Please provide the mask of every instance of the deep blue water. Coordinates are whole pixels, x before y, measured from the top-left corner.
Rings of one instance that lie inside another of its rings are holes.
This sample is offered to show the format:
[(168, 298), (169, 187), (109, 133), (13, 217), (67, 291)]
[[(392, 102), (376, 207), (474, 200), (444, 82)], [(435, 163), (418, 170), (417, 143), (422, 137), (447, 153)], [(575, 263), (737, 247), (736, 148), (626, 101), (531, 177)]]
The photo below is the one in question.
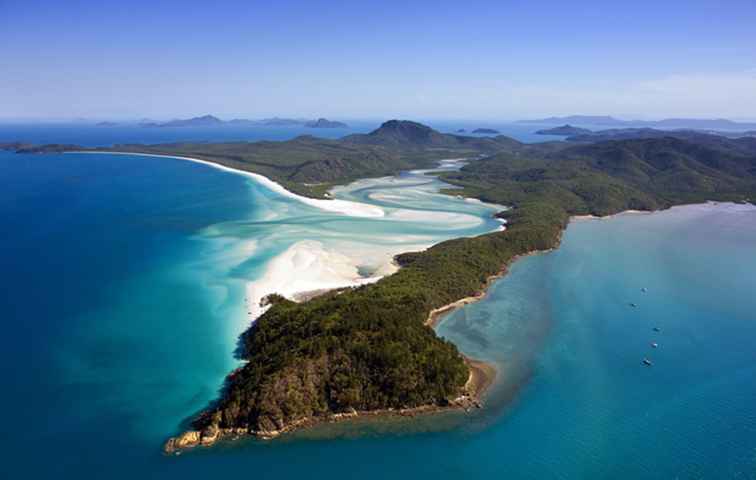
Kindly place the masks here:
[[(213, 475), (301, 478), (361, 477), (366, 478), (756, 478), (756, 210), (725, 205), (689, 207), (660, 213), (572, 223), (559, 250), (517, 261), (508, 276), (494, 284), (486, 299), (447, 316), (437, 329), (469, 355), (496, 363), (500, 374), (483, 411), (467, 417), (457, 414), (404, 421), (328, 426), (270, 442), (242, 441), (171, 457), (160, 455), (161, 442), (214, 396), (225, 374), (234, 367), (233, 342), (244, 322), (243, 280), (255, 267), (240, 261), (239, 238), (263, 228), (299, 232), (315, 213), (256, 186), (243, 177), (188, 162), (128, 156), (86, 155), (26, 156), (0, 152), (0, 215), (3, 225), (0, 247), (2, 329), (0, 360), (4, 382), (0, 411), (4, 412), (0, 478), (203, 478)], [(464, 205), (435, 203), (425, 190), (410, 187), (408, 200), (432, 208), (464, 209)], [(431, 227), (407, 223), (407, 234), (437, 235)], [(329, 236), (342, 236), (349, 230), (330, 227)], [(275, 222), (265, 221), (272, 210), (280, 215)], [(651, 368), (640, 364), (644, 356), (655, 362)], [(269, 260), (266, 249), (256, 262)]]
[[(97, 146), (108, 146), (119, 143), (140, 143), (149, 144), (182, 141), (236, 141), (287, 140), (300, 135), (311, 135), (327, 138), (338, 138), (355, 133), (366, 133), (380, 126), (382, 120), (351, 120), (348, 128), (321, 128), (317, 129), (300, 126), (232, 126), (210, 127), (143, 127), (125, 124), (108, 127), (102, 127), (86, 123), (0, 123), (0, 142), (22, 141), (32, 143), (68, 143), (92, 147)], [(540, 142), (554, 140), (562, 137), (537, 135), (533, 133), (544, 126), (499, 122), (480, 122), (427, 120), (423, 122), (445, 133), (454, 133), (462, 127), (469, 133), (476, 128), (494, 128), (504, 134), (525, 142)]]

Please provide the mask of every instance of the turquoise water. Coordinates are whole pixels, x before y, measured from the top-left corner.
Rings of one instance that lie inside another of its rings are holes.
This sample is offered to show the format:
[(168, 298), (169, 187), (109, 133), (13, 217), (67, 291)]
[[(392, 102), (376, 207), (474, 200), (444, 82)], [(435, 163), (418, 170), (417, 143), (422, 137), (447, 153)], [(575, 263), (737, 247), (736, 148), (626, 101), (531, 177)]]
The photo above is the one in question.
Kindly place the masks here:
[[(0, 355), (4, 385), (0, 406), (5, 414), (0, 473), (1, 478), (199, 478), (222, 475), (297, 478), (361, 477), (366, 478), (756, 478), (756, 297), (756, 210), (726, 205), (688, 207), (650, 215), (626, 215), (609, 220), (572, 223), (558, 251), (517, 261), (508, 276), (494, 284), (486, 299), (447, 316), (437, 329), (469, 355), (496, 363), (500, 374), (483, 411), (470, 416), (455, 414), (400, 423), (385, 422), (330, 426), (268, 442), (244, 440), (169, 458), (160, 454), (161, 443), (215, 396), (223, 378), (238, 362), (232, 357), (236, 336), (249, 323), (244, 298), (250, 284), (260, 286), (274, 260), (303, 241), (320, 241), (317, 249), (307, 242), (304, 252), (343, 252), (342, 264), (369, 278), (393, 251), (497, 228), (490, 215), (495, 208), (436, 194), (439, 184), (420, 172), (389, 179), (361, 182), (338, 191), (338, 197), (380, 205), (387, 214), (381, 218), (357, 218), (326, 212), (271, 192), (241, 176), (185, 161), (130, 156), (78, 155), (20, 156), (0, 152), (0, 213), (5, 234), (0, 238), (3, 327)], [(641, 365), (644, 356), (654, 361), (652, 368)]]

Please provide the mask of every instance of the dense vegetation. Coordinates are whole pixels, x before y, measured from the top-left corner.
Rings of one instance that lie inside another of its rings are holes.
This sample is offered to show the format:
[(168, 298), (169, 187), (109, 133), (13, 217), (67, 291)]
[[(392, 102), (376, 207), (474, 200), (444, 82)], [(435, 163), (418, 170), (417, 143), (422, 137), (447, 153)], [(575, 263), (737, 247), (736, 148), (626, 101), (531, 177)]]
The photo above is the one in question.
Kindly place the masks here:
[(742, 201), (756, 197), (756, 138), (729, 139), (710, 135), (700, 135), (693, 141), (670, 137), (602, 142), (524, 156), (514, 153), (501, 153), (468, 165), (460, 171), (443, 175), (446, 181), (464, 188), (464, 194), (497, 203), (518, 206), (535, 201), (558, 205), (570, 214), (586, 214), (605, 215), (628, 209), (653, 210), (677, 204), (714, 200)]

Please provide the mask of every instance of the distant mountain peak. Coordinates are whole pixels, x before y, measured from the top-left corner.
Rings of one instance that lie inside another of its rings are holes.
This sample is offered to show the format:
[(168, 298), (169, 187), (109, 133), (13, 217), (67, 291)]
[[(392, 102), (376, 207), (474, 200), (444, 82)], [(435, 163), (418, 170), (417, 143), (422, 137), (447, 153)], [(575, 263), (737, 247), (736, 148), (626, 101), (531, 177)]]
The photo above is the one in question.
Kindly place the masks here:
[(222, 120), (210, 114), (208, 114), (201, 116), (192, 118), (189, 120), (209, 121), (209, 122), (222, 123)]
[(405, 120), (390, 120), (385, 122), (377, 129), (369, 133), (370, 136), (377, 137), (390, 137), (399, 142), (406, 142), (417, 143), (426, 140), (431, 140), (434, 135), (442, 135), (430, 127), (417, 122)]

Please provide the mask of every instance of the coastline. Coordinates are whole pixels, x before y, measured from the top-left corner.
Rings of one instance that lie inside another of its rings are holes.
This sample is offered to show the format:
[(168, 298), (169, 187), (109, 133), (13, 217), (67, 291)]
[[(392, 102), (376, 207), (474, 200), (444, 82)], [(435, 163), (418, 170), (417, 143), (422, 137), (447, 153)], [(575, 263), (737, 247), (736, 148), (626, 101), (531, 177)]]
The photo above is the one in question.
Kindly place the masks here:
[(174, 159), (183, 160), (206, 165), (221, 170), (246, 176), (272, 191), (305, 204), (328, 211), (359, 217), (383, 217), (386, 213), (379, 207), (346, 200), (334, 199), (317, 199), (301, 196), (290, 191), (280, 184), (260, 174), (234, 168), (209, 161), (191, 157), (160, 154), (127, 152), (111, 151), (69, 151), (65, 154), (73, 153), (78, 154), (84, 153), (91, 154), (130, 155)]
[[(204, 431), (189, 430), (169, 439), (164, 446), (164, 452), (177, 454), (184, 449), (199, 445), (210, 446), (222, 438), (237, 438), (243, 435), (247, 435), (265, 439), (271, 439), (287, 432), (325, 422), (336, 422), (360, 416), (408, 416), (452, 410), (462, 409), (466, 411), (482, 407), (480, 399), (496, 377), (496, 369), (488, 363), (472, 359), (462, 355), (469, 370), (469, 375), (461, 393), (457, 398), (449, 399), (447, 404), (428, 404), (410, 408), (344, 412), (331, 414), (327, 416), (307, 418), (287, 425), (280, 430), (266, 431), (251, 431), (244, 429), (223, 429), (217, 428)], [(206, 165), (221, 170), (246, 176), (265, 188), (286, 197), (317, 208), (346, 215), (361, 217), (385, 217), (385, 212), (381, 207), (346, 200), (334, 199), (312, 199), (295, 194), (276, 182), (262, 175), (234, 168), (197, 158), (171, 155), (131, 152), (72, 151), (64, 153), (97, 153), (115, 155), (133, 155), (189, 161)], [(313, 297), (337, 290), (374, 282), (395, 272), (399, 267), (394, 264), (394, 269), (368, 278), (356, 277), (346, 281), (326, 282), (325, 288), (322, 282), (305, 282), (299, 289), (289, 284), (284, 295), (296, 301), (305, 301)], [(260, 281), (267, 279), (265, 274), (262, 279), (247, 284), (247, 294), (245, 299), (248, 316), (252, 322), (265, 311), (265, 307), (258, 307), (259, 299), (270, 293), (279, 293), (277, 288), (261, 288)], [(297, 254), (297, 243), (276, 259)], [(251, 295), (255, 289), (261, 290)], [(272, 265), (269, 269), (275, 270)]]
[[(303, 302), (320, 295), (350, 287), (374, 282), (397, 271), (399, 267), (392, 261), (393, 268), (367, 278), (356, 276), (345, 282), (343, 278), (328, 277), (323, 281), (319, 280), (320, 265), (325, 260), (329, 260), (330, 256), (319, 256), (317, 250), (322, 250), (321, 242), (304, 240), (296, 243), (271, 261), (261, 279), (247, 283), (246, 308), (252, 322), (268, 308), (259, 306), (259, 300), (271, 293), (278, 293), (297, 302)], [(311, 417), (292, 422), (279, 430), (265, 431), (255, 431), (237, 428), (223, 429), (217, 427), (201, 431), (189, 430), (169, 439), (164, 446), (165, 453), (179, 452), (183, 449), (199, 445), (208, 446), (223, 438), (237, 438), (243, 435), (266, 439), (274, 438), (284, 433), (321, 423), (340, 421), (359, 416), (412, 416), (420, 414), (462, 409), (469, 411), (473, 408), (482, 408), (481, 399), (487, 389), (494, 381), (497, 373), (493, 365), (461, 355), (470, 373), (458, 397), (439, 403), (420, 405), (413, 408), (340, 412), (318, 417)], [(248, 176), (269, 189), (306, 203), (332, 211), (359, 216), (379, 216), (375, 215), (360, 215), (374, 206), (343, 200), (317, 200), (305, 198), (288, 191), (281, 185), (261, 175), (235, 169), (196, 158), (155, 154), (142, 154), (127, 152), (104, 152), (109, 154), (136, 155), (177, 159), (201, 163), (223, 170)], [(303, 256), (307, 258), (305, 263), (316, 268), (307, 268), (310, 274), (293, 282), (289, 279), (282, 279), (281, 272), (291, 272), (294, 265), (292, 259), (300, 260)], [(335, 261), (338, 271), (343, 265), (338, 257), (328, 262), (331, 271)], [(383, 217), (384, 211), (378, 207), (374, 207)], [(339, 208), (328, 208), (335, 203)], [(340, 208), (344, 206), (357, 208)]]
[(576, 221), (603, 220), (608, 220), (617, 217), (627, 215), (640, 215), (651, 214), (657, 211), (661, 211), (662, 210), (649, 211), (629, 209), (614, 214), (603, 216), (598, 216), (590, 214), (584, 215), (574, 215), (569, 218), (569, 222)]
[(480, 291), (472, 296), (463, 298), (433, 310), (429, 314), (424, 325), (434, 328), (438, 325), (442, 318), (447, 314), (457, 309), (481, 300), (485, 298), (489, 289), (495, 281), (506, 276), (510, 266), (518, 260), (525, 257), (543, 253), (547, 253), (559, 247), (558, 244), (555, 248), (544, 250), (534, 250), (520, 255), (516, 255), (509, 260), (501, 269), (497, 274), (489, 276)]
[(335, 413), (324, 416), (307, 417), (291, 423), (278, 430), (255, 431), (242, 428), (214, 428), (203, 430), (189, 430), (167, 440), (162, 449), (165, 455), (179, 455), (185, 450), (201, 446), (210, 447), (221, 441), (232, 441), (247, 437), (265, 440), (271, 440), (289, 432), (326, 423), (337, 423), (359, 418), (413, 417), (463, 409), (466, 414), (475, 409), (483, 408), (481, 397), (494, 381), (497, 373), (496, 369), (489, 363), (471, 359), (463, 355), (464, 360), (469, 369), (469, 376), (461, 394), (456, 398), (448, 401), (447, 405), (435, 404), (427, 404), (409, 408), (368, 410), (359, 410), (352, 409), (345, 412)]
[[(321, 266), (320, 271), (324, 270), (323, 265), (334, 259), (334, 253), (325, 251), (317, 241), (301, 241), (292, 245), (280, 255), (271, 260), (262, 277), (246, 283), (245, 305), (247, 320), (252, 323), (269, 308), (260, 305), (261, 300), (266, 296), (273, 293), (279, 293), (292, 300), (300, 302), (313, 297), (312, 293), (316, 291), (322, 294), (332, 290), (358, 286), (376, 282), (385, 276), (394, 273), (397, 269), (389, 269), (381, 274), (368, 277), (361, 277), (356, 270), (344, 273), (343, 277), (335, 278), (332, 274), (324, 287), (322, 281), (316, 282), (311, 278), (299, 279), (303, 281), (292, 283), (288, 277), (282, 279), (281, 271), (291, 271), (292, 265), (286, 265), (282, 268), (276, 268), (276, 263), (292, 263), (292, 258), (305, 255), (311, 258), (311, 266), (316, 263)], [(206, 165), (224, 171), (245, 176), (263, 187), (281, 195), (311, 206), (327, 211), (355, 217), (385, 218), (385, 211), (380, 207), (364, 203), (338, 199), (313, 199), (293, 193), (280, 184), (262, 175), (230, 167), (209, 161), (191, 157), (159, 154), (110, 151), (72, 151), (63, 153), (75, 153), (121, 155), (131, 155), (182, 160)], [(342, 270), (350, 269), (340, 257), (338, 261)]]

